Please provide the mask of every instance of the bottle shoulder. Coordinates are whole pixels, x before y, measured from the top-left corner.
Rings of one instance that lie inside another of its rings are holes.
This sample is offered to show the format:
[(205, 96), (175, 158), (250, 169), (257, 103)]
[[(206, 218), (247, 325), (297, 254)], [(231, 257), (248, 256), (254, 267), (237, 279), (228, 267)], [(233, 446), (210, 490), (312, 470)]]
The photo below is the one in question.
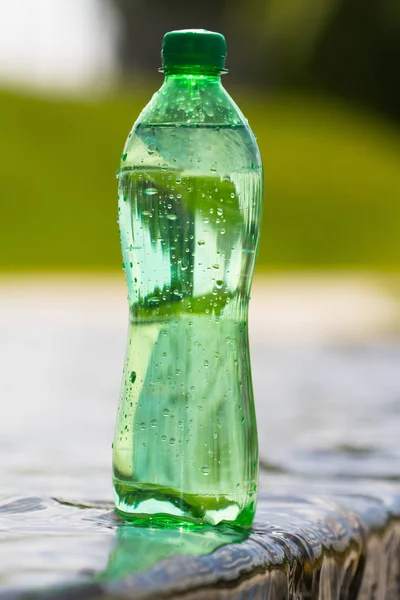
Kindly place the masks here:
[(241, 112), (219, 80), (211, 81), (206, 78), (190, 77), (167, 79), (155, 94), (139, 116), (138, 123), (145, 125), (163, 125), (174, 124), (188, 125), (192, 124), (214, 126), (230, 126), (244, 124), (245, 120)]
[(172, 84), (164, 84), (144, 109), (135, 123), (126, 143), (122, 156), (121, 169), (136, 167), (143, 165), (159, 169), (164, 165), (171, 166), (175, 169), (194, 171), (203, 173), (241, 171), (262, 168), (261, 158), (255, 137), (245, 117), (228, 93), (221, 85), (192, 85), (186, 81)]

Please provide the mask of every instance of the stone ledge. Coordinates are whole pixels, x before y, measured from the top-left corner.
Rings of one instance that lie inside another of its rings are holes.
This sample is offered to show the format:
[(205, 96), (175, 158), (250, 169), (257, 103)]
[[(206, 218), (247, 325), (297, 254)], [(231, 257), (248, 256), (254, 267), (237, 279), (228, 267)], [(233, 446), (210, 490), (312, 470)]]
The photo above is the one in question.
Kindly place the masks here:
[[(195, 556), (191, 550), (188, 555), (175, 553), (174, 549), (166, 547), (165, 555), (174, 554), (163, 558), (162, 554), (152, 567), (129, 574), (129, 560), (134, 561), (135, 551), (143, 551), (136, 538), (127, 545), (120, 536), (106, 571), (93, 575), (93, 583), (61, 590), (46, 590), (47, 600), (61, 600), (72, 598), (116, 600), (127, 598), (146, 600), (152, 598), (175, 598), (191, 600), (211, 599), (296, 600), (318, 599), (363, 600), (397, 600), (400, 596), (400, 492), (393, 487), (393, 493), (379, 493), (375, 496), (334, 493), (324, 496), (289, 494), (284, 496), (262, 495), (259, 501), (256, 519), (252, 531), (241, 539), (219, 545), (218, 539), (213, 541), (218, 546), (209, 553)], [(116, 529), (121, 523), (110, 510), (103, 515)], [(43, 598), (43, 593), (16, 594), (11, 597), (35, 599)], [(185, 544), (184, 533), (177, 531), (180, 540)], [(202, 533), (199, 537), (199, 551), (203, 542)], [(176, 552), (184, 551), (177, 545)], [(141, 529), (141, 534), (146, 535), (146, 530)], [(228, 536), (233, 534), (225, 532), (222, 536)]]

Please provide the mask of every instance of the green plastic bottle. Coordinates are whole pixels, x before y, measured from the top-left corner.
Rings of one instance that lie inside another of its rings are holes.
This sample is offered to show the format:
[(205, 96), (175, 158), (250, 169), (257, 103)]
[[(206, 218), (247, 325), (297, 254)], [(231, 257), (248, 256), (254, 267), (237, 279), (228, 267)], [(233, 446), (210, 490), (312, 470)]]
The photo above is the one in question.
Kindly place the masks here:
[(126, 141), (119, 171), (119, 224), (124, 266), (127, 280), (130, 317), (127, 350), (113, 449), (114, 486), (116, 509), (123, 517), (156, 521), (167, 526), (173, 519), (185, 522), (216, 524), (226, 522), (246, 527), (252, 524), (256, 505), (258, 476), (258, 448), (248, 340), (248, 303), (259, 237), (263, 196), (262, 162), (255, 138), (245, 118), (221, 84), (227, 45), (221, 34), (203, 30), (183, 30), (166, 33), (162, 50), (164, 83), (140, 115)]

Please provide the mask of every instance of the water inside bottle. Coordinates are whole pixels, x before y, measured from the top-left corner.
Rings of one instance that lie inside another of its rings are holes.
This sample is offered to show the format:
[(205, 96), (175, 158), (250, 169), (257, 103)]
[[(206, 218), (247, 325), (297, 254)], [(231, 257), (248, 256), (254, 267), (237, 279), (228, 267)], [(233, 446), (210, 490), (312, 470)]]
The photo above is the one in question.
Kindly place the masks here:
[[(164, 515), (215, 524), (223, 520), (249, 526), (254, 515), (257, 487), (257, 441), (247, 333), (247, 313), (251, 276), (254, 264), (262, 189), (260, 171), (253, 166), (230, 171), (227, 151), (232, 143), (238, 144), (242, 131), (193, 128), (188, 136), (187, 128), (146, 128), (138, 133), (139, 142), (147, 145), (150, 165), (123, 168), (119, 177), (119, 220), (124, 262), (128, 282), (130, 313), (129, 337), (114, 445), (114, 488), (117, 509), (126, 516)], [(176, 145), (185, 156), (185, 168), (176, 168), (169, 138), (171, 131), (182, 140)], [(154, 158), (163, 161), (160, 166), (154, 165)], [(222, 151), (215, 161), (217, 147)]]

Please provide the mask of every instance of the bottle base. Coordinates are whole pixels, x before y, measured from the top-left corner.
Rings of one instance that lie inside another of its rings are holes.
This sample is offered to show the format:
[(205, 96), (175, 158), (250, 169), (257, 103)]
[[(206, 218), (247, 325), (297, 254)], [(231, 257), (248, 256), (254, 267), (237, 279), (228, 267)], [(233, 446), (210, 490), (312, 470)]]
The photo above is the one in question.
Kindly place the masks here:
[(209, 525), (217, 525), (221, 523), (226, 523), (246, 528), (251, 526), (255, 510), (255, 498), (247, 506), (242, 507), (230, 497), (223, 495), (202, 495), (181, 493), (175, 490), (164, 488), (149, 484), (128, 484), (124, 482), (114, 481), (114, 491), (116, 512), (125, 519), (138, 521), (155, 523), (159, 526), (169, 527), (173, 523), (178, 523), (195, 526), (200, 524)]

